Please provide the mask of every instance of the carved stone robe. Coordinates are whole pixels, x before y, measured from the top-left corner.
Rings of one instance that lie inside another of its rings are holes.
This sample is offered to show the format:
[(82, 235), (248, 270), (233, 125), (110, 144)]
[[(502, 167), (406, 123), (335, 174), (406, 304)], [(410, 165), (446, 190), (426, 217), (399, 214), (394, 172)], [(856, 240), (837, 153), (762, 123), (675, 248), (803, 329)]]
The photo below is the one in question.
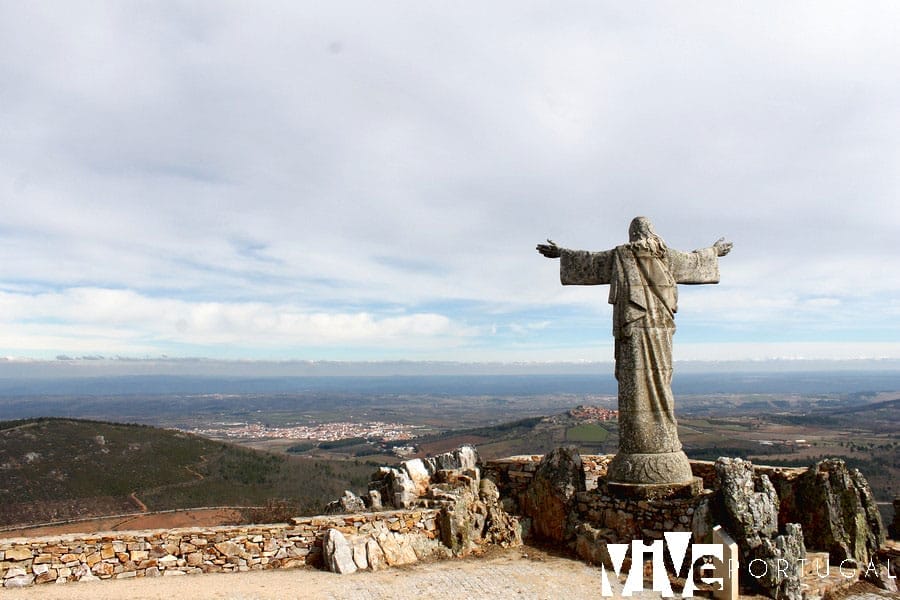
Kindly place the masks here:
[(594, 252), (563, 249), (561, 253), (560, 276), (562, 285), (589, 285), (610, 284), (609, 303), (613, 305), (613, 333), (615, 340), (616, 376), (618, 383), (620, 454), (653, 454), (678, 452), (682, 449), (677, 433), (671, 384), (672, 372), (672, 336), (675, 330), (674, 314), (677, 310), (677, 284), (695, 284), (718, 283), (719, 275), (717, 251), (712, 247), (687, 253), (668, 248), (661, 250), (642, 241), (622, 245), (608, 251)]

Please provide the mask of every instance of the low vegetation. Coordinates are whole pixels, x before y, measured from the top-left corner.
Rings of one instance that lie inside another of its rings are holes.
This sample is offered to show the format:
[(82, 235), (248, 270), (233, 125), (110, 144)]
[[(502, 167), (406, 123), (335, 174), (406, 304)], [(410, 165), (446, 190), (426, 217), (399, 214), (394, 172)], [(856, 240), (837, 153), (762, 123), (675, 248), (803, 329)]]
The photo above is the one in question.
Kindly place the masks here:
[(358, 460), (308, 459), (257, 451), (180, 432), (146, 426), (67, 419), (43, 418), (0, 423), (0, 525), (42, 522), (136, 511), (144, 505), (149, 510), (210, 506), (258, 506), (286, 504), (297, 514), (319, 513), (327, 502), (341, 495), (345, 488), (364, 489), (374, 464)]

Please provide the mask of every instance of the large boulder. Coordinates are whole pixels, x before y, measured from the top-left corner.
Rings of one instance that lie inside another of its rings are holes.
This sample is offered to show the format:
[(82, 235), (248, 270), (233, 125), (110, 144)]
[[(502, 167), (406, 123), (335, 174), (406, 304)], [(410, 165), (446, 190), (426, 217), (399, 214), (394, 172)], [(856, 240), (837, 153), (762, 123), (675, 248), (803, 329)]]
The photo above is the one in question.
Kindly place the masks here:
[(445, 481), (449, 474), (470, 474), (474, 479), (478, 478), (478, 454), (473, 446), (465, 445), (453, 451), (422, 459), (417, 458), (404, 461), (399, 468), (381, 467), (372, 477), (368, 485), (369, 504), (373, 511), (386, 506), (400, 509), (412, 507), (418, 498), (428, 496), (432, 483)]
[(750, 551), (748, 566), (757, 584), (765, 590), (772, 598), (779, 599), (802, 600), (803, 596), (801, 579), (803, 576), (801, 559), (806, 556), (803, 531), (800, 525), (791, 523), (786, 525), (784, 533), (773, 538), (762, 538), (759, 545)]
[(355, 572), (358, 568), (354, 560), (353, 552), (353, 548), (341, 532), (333, 528), (326, 531), (323, 543), (323, 557), (326, 568), (330, 571), (342, 574)]
[(848, 469), (843, 459), (827, 459), (817, 463), (794, 481), (785, 495), (787, 518), (802, 524), (806, 545), (811, 549), (828, 552), (832, 561), (854, 560), (863, 567), (872, 559), (885, 540), (885, 530), (868, 482), (858, 469)]
[(581, 491), (585, 491), (585, 476), (580, 455), (576, 446), (568, 446), (555, 449), (544, 457), (522, 498), (524, 514), (532, 519), (531, 530), (537, 538), (554, 543), (563, 543), (574, 537), (574, 525), (571, 517), (575, 495)]
[(778, 532), (778, 519), (779, 501), (774, 487), (766, 475), (755, 475), (752, 462), (736, 458), (719, 458), (715, 464), (717, 474), (720, 484), (721, 503), (728, 520), (726, 529), (739, 544), (743, 541), (747, 547), (753, 548), (760, 544), (762, 538), (769, 538)]
[(763, 589), (767, 595), (778, 600), (802, 600), (801, 581), (802, 561), (806, 555), (802, 528), (796, 524), (786, 524), (783, 535), (778, 533), (779, 500), (774, 487), (766, 475), (755, 473), (751, 462), (737, 458), (719, 458), (715, 464), (717, 477), (720, 482), (718, 512), (724, 528), (739, 545), (742, 561), (749, 568), (740, 570), (745, 583), (754, 583)]

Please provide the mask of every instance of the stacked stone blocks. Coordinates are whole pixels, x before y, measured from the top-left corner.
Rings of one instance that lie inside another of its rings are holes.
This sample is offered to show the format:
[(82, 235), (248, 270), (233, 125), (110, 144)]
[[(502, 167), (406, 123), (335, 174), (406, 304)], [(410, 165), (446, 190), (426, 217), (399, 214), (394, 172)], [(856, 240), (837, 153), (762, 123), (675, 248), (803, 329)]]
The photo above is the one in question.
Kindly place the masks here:
[(437, 509), (416, 509), (336, 516), (298, 517), (290, 524), (280, 524), (97, 533), (88, 535), (78, 534), (27, 539), (15, 538), (0, 541), (0, 578), (5, 588), (37, 584), (135, 577), (178, 576), (188, 574), (287, 568), (321, 564), (323, 538), (329, 529), (336, 529), (347, 535), (389, 534), (394, 537), (415, 536), (424, 539), (437, 539)]

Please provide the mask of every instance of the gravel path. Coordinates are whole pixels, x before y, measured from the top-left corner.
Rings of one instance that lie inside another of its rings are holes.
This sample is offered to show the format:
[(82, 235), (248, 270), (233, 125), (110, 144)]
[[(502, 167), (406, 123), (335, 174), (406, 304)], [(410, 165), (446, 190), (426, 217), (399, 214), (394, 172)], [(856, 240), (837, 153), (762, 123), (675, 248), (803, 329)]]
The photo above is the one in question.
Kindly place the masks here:
[[(424, 598), (461, 600), (470, 598), (523, 599), (600, 598), (600, 571), (581, 562), (550, 555), (529, 547), (492, 552), (488, 557), (450, 560), (343, 576), (311, 569), (257, 571), (241, 573), (115, 580), (58, 585), (52, 584), (0, 592), (4, 600), (22, 600), (35, 598), (82, 599), (86, 600), (121, 599), (172, 600), (180, 598), (230, 600), (297, 599), (369, 599), (416, 600)], [(632, 598), (658, 598), (655, 594)]]

